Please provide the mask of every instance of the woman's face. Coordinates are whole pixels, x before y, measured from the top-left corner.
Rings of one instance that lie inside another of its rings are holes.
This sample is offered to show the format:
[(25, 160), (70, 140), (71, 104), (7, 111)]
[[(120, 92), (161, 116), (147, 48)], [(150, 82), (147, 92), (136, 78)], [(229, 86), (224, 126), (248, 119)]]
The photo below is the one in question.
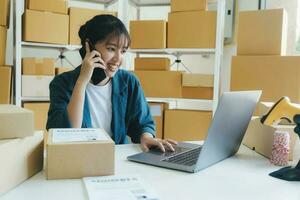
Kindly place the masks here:
[(113, 77), (121, 65), (122, 63), (123, 57), (126, 52), (128, 48), (127, 44), (127, 40), (125, 36), (121, 35), (120, 37), (113, 37), (108, 40), (103, 41), (95, 44), (95, 49), (101, 54), (101, 58), (102, 58), (105, 64), (106, 70), (105, 70), (108, 77)]

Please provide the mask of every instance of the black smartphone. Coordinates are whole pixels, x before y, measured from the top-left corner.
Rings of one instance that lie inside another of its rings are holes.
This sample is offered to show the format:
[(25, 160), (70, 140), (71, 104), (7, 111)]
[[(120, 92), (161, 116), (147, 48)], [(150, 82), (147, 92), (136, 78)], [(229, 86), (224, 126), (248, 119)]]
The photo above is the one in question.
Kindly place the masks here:
[[(104, 70), (104, 69), (96, 67), (96, 69), (95, 67), (91, 78), (93, 84), (96, 85), (98, 84), (106, 78), (106, 74)], [(89, 45), (91, 50), (95, 50), (95, 49), (94, 45), (90, 44), (92, 43), (88, 41)], [(97, 57), (96, 55), (95, 57)]]

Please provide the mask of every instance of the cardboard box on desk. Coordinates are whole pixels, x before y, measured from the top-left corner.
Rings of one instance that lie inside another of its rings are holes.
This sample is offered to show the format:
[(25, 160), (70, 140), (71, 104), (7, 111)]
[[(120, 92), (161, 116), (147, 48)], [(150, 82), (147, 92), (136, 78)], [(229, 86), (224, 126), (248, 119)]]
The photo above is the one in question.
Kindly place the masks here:
[[(215, 48), (216, 28), (216, 11), (190, 11), (188, 12), (179, 12), (169, 13), (168, 18), (168, 40), (167, 47), (170, 48)], [(195, 26), (195, 22), (197, 22), (197, 26)]]
[(47, 103), (25, 103), (24, 102), (23, 107), (34, 112), (34, 120), (35, 130), (45, 130), (46, 128), (47, 119), (48, 115), (49, 105), (51, 104)]
[(24, 41), (35, 42), (49, 43), (58, 44), (68, 44), (69, 32), (69, 17), (68, 15), (46, 12), (42, 11), (26, 10), (24, 14), (24, 26), (23, 39)]
[(194, 11), (207, 10), (207, 0), (184, 0), (186, 1), (178, 0), (171, 0), (171, 12), (186, 11)]
[[(47, 179), (61, 179), (80, 178), (88, 176), (96, 176), (109, 175), (114, 174), (114, 143), (110, 137), (106, 133), (103, 129), (96, 129), (99, 133), (104, 135), (105, 139), (97, 141), (63, 142), (53, 142), (53, 136), (55, 131), (66, 131), (63, 129), (50, 129), (48, 137), (47, 146), (47, 161), (46, 163)], [(80, 129), (69, 129), (70, 134), (75, 131)]]
[(6, 51), (6, 47), (7, 33), (7, 29), (4, 27), (0, 26), (0, 66), (5, 64)]
[(26, 75), (22, 75), (22, 96), (25, 97), (49, 97), (49, 85), (52, 80), (55, 77), (53, 76), (36, 76)]
[(272, 151), (274, 136), (274, 132), (277, 130), (283, 131), (287, 131), (288, 132), (290, 136), (289, 151), (289, 160), (293, 160), (294, 149), (297, 137), (298, 137), (294, 132), (294, 130), (293, 130), (295, 126), (287, 125), (280, 125), (268, 126), (261, 124), (260, 119), (259, 117), (252, 117), (244, 138), (243, 140), (243, 144), (263, 155), (266, 157), (270, 158)]
[(155, 121), (156, 127), (156, 138), (160, 138), (163, 139), (164, 137), (164, 130), (163, 132), (164, 126), (163, 128), (164, 122), (164, 111), (169, 108), (167, 103), (163, 103), (149, 102), (149, 106), (152, 117)]
[(42, 170), (43, 166), (43, 132), (37, 132), (32, 136), (30, 136), (23, 138), (4, 140), (0, 140), (0, 158), (1, 162), (0, 169), (0, 196), (21, 183), (35, 174)]
[(244, 90), (262, 90), (262, 95), (260, 101), (275, 102), (283, 96), (288, 96), (292, 102), (296, 103), (300, 103), (300, 87), (299, 89), (300, 81), (300, 56), (232, 56), (231, 81), (231, 90), (235, 91)]
[(173, 140), (181, 141), (204, 140), (206, 136), (212, 117), (211, 111), (205, 111), (185, 110), (165, 110), (164, 129), (164, 138), (175, 139)]
[(66, 0), (26, 0), (26, 8), (31, 9), (29, 10), (47, 11), (62, 14), (68, 14), (68, 1)]
[(135, 21), (130, 21), (129, 29), (131, 38), (131, 48), (134, 49), (155, 49), (166, 48), (167, 42), (167, 22), (163, 20), (137, 20)]
[(14, 138), (30, 136), (34, 133), (34, 122), (33, 118), (34, 116), (32, 111), (13, 105), (6, 105), (2, 104), (1, 106), (0, 104), (0, 139)]
[(55, 75), (55, 70), (54, 63), (55, 65), (55, 60), (51, 58), (23, 58), (22, 61), (22, 70), (23, 70), (22, 74), (25, 75)]
[(146, 97), (152, 97), (179, 98), (182, 96), (181, 77), (181, 72), (175, 71), (134, 71), (134, 73), (139, 79), (144, 92)]
[(10, 103), (11, 91), (11, 87), (12, 71), (11, 67), (7, 66), (0, 66), (0, 104), (8, 104)]
[(80, 39), (78, 35), (79, 30), (81, 26), (85, 24), (86, 22), (92, 18), (97, 15), (105, 14), (109, 14), (115, 16), (117, 16), (117, 12), (104, 10), (99, 10), (82, 8), (70, 7), (69, 10), (70, 22), (69, 31), (70, 29), (69, 36), (69, 44), (78, 45), (80, 45), (81, 44)]
[(275, 9), (273, 10), (245, 11), (239, 13), (238, 35), (237, 38), (237, 55), (285, 55), (286, 51), (287, 31), (287, 15), (284, 9)]
[(10, 0), (0, 0), (0, 26), (9, 27), (9, 23), (10, 9)]
[(134, 61), (134, 69), (138, 71), (140, 70), (145, 71), (170, 71), (170, 59), (168, 58), (149, 57), (136, 57)]

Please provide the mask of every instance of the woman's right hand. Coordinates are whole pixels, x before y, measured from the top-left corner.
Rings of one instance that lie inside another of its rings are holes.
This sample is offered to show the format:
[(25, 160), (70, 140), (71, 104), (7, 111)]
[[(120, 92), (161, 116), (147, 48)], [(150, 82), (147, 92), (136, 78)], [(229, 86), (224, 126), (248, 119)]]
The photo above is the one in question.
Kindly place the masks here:
[(82, 62), (82, 64), (80, 74), (78, 80), (85, 84), (89, 84), (88, 83), (91, 79), (93, 72), (94, 68), (98, 67), (101, 68), (106, 69), (105, 66), (105, 64), (101, 57), (101, 55), (98, 51), (94, 50), (91, 51), (90, 47), (88, 42), (85, 42), (86, 54)]

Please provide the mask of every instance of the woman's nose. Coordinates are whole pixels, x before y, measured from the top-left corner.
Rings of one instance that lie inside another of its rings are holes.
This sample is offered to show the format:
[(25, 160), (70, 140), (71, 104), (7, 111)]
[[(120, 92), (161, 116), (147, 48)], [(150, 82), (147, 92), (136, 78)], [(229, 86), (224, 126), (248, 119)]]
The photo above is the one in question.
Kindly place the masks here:
[(120, 63), (122, 59), (122, 53), (120, 52), (116, 52), (113, 58), (114, 61)]

